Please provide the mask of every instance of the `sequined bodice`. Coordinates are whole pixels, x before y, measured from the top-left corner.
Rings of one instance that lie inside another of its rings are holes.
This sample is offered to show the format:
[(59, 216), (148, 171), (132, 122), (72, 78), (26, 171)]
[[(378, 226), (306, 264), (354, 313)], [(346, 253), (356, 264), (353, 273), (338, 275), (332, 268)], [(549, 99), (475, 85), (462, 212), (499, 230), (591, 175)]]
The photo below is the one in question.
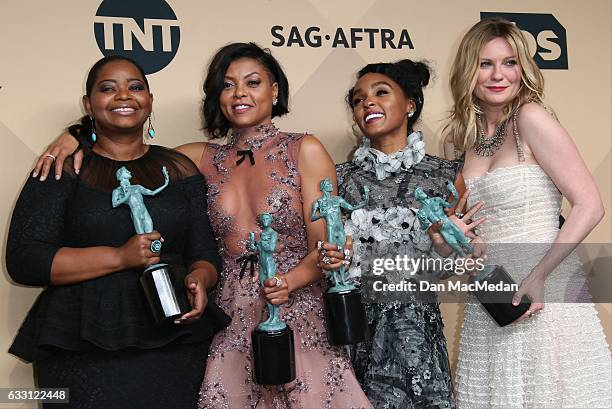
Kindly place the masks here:
[[(235, 134), (227, 145), (208, 145), (199, 166), (209, 185), (209, 214), (223, 260), (223, 269), (217, 289), (217, 303), (234, 319), (228, 330), (234, 333), (223, 342), (244, 352), (249, 352), (250, 329), (265, 318), (267, 314), (264, 301), (261, 295), (259, 281), (253, 282), (250, 277), (250, 269), (242, 270), (238, 259), (251, 253), (247, 246), (249, 232), (255, 232), (257, 238), (262, 229), (258, 216), (268, 211), (273, 217), (272, 228), (278, 232), (277, 246), (274, 256), (278, 274), (284, 274), (291, 270), (307, 254), (307, 237), (303, 218), (299, 175), (297, 169), (297, 157), (302, 135), (280, 132), (272, 125), (249, 129)], [(292, 308), (293, 304), (301, 304), (314, 297), (310, 286), (292, 293), (293, 302), (282, 310), (283, 318), (290, 324), (297, 317), (313, 309), (304, 304), (299, 308)], [(252, 152), (252, 161), (249, 155), (247, 149)]]
[[(219, 241), (222, 254), (227, 258), (247, 254), (247, 239), (250, 231), (258, 232), (262, 229), (257, 217), (263, 213), (267, 212), (273, 215), (272, 227), (279, 233), (279, 246), (276, 253), (281, 253), (287, 248), (299, 252), (299, 259), (304, 255), (306, 240), (302, 213), (299, 176), (297, 171), (296, 158), (299, 142), (303, 135), (280, 133), (274, 125), (246, 130), (243, 135), (235, 133), (227, 145), (209, 145), (199, 166), (209, 183), (209, 212), (214, 229)], [(251, 151), (254, 164), (250, 159), (247, 150)]]
[(273, 216), (272, 228), (278, 233), (277, 246), (273, 257), (276, 263), (276, 275), (283, 275), (293, 269), (307, 254), (307, 238), (304, 220), (300, 177), (298, 171), (298, 154), (303, 135), (280, 132), (272, 125), (250, 129), (234, 135), (228, 145), (208, 145), (199, 165), (209, 184), (209, 216), (217, 238), (223, 261), (223, 269), (216, 291), (215, 301), (232, 319), (230, 325), (216, 336), (211, 346), (205, 377), (200, 395), (199, 408), (303, 408), (307, 407), (334, 408), (343, 405), (357, 408), (370, 407), (366, 397), (359, 388), (344, 350), (330, 345), (326, 339), (325, 320), (322, 303), (323, 283), (319, 281), (291, 292), (288, 302), (280, 306), (280, 317), (294, 332), (296, 367), (296, 380), (282, 388), (254, 384), (252, 369), (251, 333), (256, 325), (267, 318), (268, 312), (259, 281), (251, 280), (250, 267), (243, 270), (238, 260), (249, 253), (246, 244), (251, 230), (259, 237), (262, 227), (257, 217), (266, 211)]
[(483, 200), (485, 204), (478, 214), (487, 217), (487, 221), (480, 226), (479, 233), (486, 243), (551, 243), (558, 233), (558, 220), (561, 208), (562, 196), (552, 181), (539, 165), (520, 165), (511, 167), (499, 168), (480, 176), (466, 180), (466, 186), (471, 190), (469, 205)]

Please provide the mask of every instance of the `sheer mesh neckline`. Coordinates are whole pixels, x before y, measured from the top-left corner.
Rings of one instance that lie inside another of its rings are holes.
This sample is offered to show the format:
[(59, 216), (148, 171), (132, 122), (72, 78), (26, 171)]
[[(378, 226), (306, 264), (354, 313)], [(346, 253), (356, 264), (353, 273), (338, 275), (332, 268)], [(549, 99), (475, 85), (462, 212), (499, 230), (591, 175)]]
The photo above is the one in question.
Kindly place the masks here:
[(151, 150), (152, 145), (144, 145), (148, 147), (145, 152), (141, 155), (135, 158), (128, 160), (119, 160), (111, 158), (100, 153), (96, 152), (93, 150), (91, 150), (90, 155), (97, 157), (99, 159), (111, 162), (112, 163), (122, 163), (126, 164), (133, 163), (146, 159), (152, 150), (152, 148)]
[(230, 145), (236, 147), (244, 147), (253, 150), (259, 150), (265, 142), (275, 137), (279, 133), (279, 129), (272, 123), (268, 124), (263, 124), (241, 129), (233, 129), (229, 144)]

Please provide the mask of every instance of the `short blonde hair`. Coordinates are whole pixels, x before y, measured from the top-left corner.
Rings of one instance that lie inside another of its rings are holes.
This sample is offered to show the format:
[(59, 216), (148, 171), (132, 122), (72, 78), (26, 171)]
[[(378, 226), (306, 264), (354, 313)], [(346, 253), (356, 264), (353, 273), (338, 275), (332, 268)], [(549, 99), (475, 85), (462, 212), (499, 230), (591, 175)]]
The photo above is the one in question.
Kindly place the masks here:
[(474, 146), (477, 140), (480, 125), (476, 120), (476, 114), (482, 114), (482, 110), (478, 104), (478, 99), (474, 94), (479, 70), (480, 52), (487, 43), (496, 38), (502, 38), (506, 39), (516, 55), (521, 71), (521, 83), (517, 95), (504, 109), (504, 115), (500, 122), (507, 121), (516, 110), (522, 105), (529, 102), (536, 102), (544, 106), (543, 97), (544, 78), (539, 68), (534, 61), (529, 51), (527, 42), (520, 30), (511, 22), (501, 18), (495, 17), (482, 20), (470, 28), (461, 41), (451, 69), (450, 86), (453, 98), (453, 106), (450, 111), (449, 119), (443, 131), (453, 143), (456, 152), (462, 152)]

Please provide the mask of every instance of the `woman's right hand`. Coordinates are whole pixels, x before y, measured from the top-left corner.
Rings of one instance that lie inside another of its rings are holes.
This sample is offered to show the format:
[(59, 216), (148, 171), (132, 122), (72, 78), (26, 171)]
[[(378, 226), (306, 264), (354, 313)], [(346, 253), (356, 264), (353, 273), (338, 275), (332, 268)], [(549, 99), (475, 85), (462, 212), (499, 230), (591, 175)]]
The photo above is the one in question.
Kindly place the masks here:
[(55, 178), (59, 180), (61, 176), (64, 162), (69, 155), (73, 155), (75, 173), (79, 173), (83, 158), (83, 151), (79, 149), (79, 144), (75, 137), (66, 131), (56, 138), (52, 143), (48, 145), (43, 153), (39, 156), (31, 176), (35, 178), (40, 175), (40, 181), (44, 181), (50, 173), (52, 164), (55, 164), (54, 168)]
[(318, 255), (318, 266), (324, 270), (329, 271), (339, 270), (344, 265), (347, 270), (349, 266), (352, 258), (352, 245), (353, 241), (351, 236), (347, 235), (343, 251), (339, 251), (337, 245), (327, 242), (323, 242), (317, 243)]
[(151, 244), (154, 240), (163, 240), (160, 233), (156, 231), (150, 233), (138, 234), (133, 236), (123, 245), (117, 248), (121, 269), (140, 268), (159, 263), (160, 261), (160, 253), (153, 253), (150, 248)]

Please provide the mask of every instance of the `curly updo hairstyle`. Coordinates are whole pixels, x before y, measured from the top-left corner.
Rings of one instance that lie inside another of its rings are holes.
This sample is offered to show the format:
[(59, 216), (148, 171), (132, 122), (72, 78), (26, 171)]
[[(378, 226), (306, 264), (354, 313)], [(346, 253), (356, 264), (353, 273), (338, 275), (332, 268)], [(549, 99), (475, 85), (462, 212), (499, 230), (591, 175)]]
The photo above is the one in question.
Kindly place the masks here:
[[(398, 84), (403, 91), (406, 97), (412, 100), (415, 105), (414, 115), (408, 118), (408, 133), (413, 132), (413, 126), (418, 120), (422, 111), (424, 102), (423, 93), (423, 88), (428, 85), (431, 75), (431, 68), (424, 62), (415, 62), (409, 59), (403, 59), (393, 63), (379, 63), (369, 64), (362, 68), (357, 74), (357, 80), (369, 73), (375, 73), (385, 75)], [(353, 98), (354, 90), (354, 86), (347, 92), (346, 101), (352, 110), (354, 110)]]

